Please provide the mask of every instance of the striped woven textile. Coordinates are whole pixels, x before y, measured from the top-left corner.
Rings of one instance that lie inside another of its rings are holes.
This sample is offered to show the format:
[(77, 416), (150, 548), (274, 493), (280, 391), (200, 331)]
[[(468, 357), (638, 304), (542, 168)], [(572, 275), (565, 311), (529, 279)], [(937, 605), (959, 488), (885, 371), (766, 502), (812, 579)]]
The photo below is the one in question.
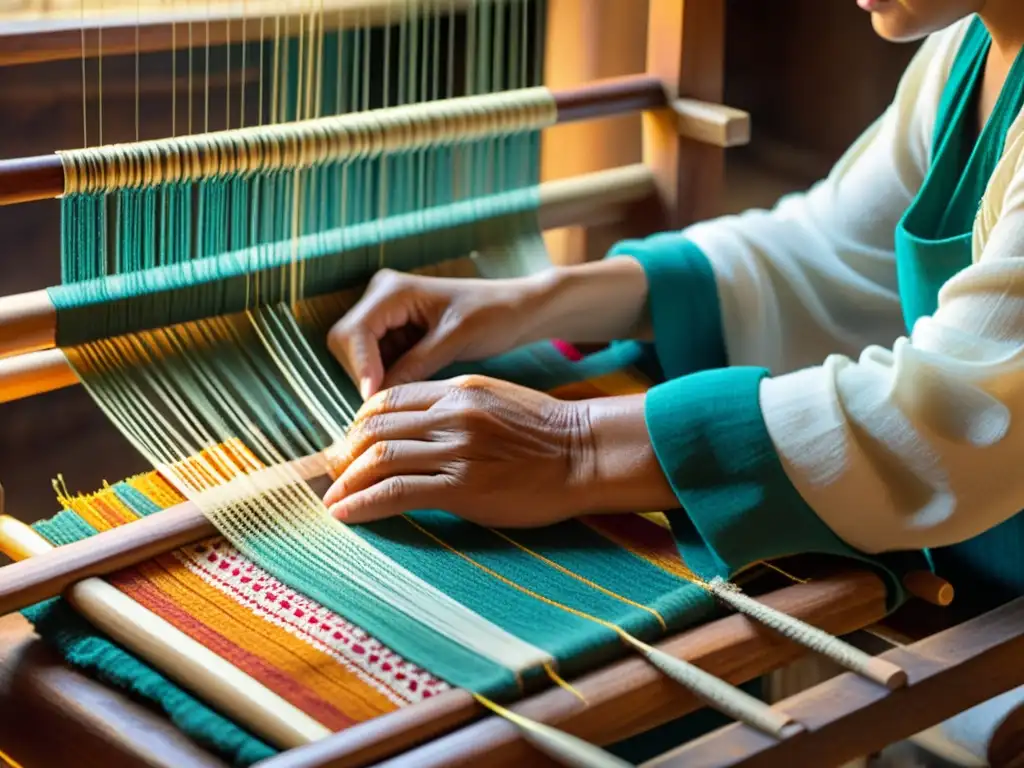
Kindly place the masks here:
[[(335, 732), (425, 699), (448, 688), (446, 683), (409, 661), (350, 622), (291, 589), (238, 553), (224, 539), (212, 539), (153, 559), (108, 577), (113, 585)], [(93, 630), (58, 598), (24, 611), (41, 636), (60, 651), (70, 663), (161, 708), (185, 733), (235, 765), (248, 765), (273, 753), (273, 749), (221, 716)], [(57, 546), (78, 540), (183, 502), (183, 498), (158, 472), (150, 472), (85, 495), (60, 494), (63, 511), (51, 519), (36, 524), (35, 529)], [(607, 542), (631, 553), (657, 570), (678, 579), (691, 579), (662, 513), (649, 513), (586, 518), (578, 523)], [(562, 399), (581, 399), (641, 392), (648, 386), (647, 379), (631, 367), (622, 367), (622, 352), (606, 355), (604, 363), (581, 359), (571, 347), (556, 345), (545, 350), (593, 375), (548, 390)], [(706, 613), (703, 606), (688, 618)]]

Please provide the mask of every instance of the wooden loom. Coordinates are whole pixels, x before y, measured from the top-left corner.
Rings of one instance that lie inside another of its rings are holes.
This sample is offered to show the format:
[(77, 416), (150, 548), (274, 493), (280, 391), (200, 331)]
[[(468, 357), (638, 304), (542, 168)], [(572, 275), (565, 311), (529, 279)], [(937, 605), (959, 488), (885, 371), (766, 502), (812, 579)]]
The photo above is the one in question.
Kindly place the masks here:
[[(658, 212), (643, 223), (646, 232), (675, 228), (707, 215), (722, 183), (723, 149), (746, 140), (749, 129), (745, 115), (721, 106), (724, 3), (699, 0), (651, 0), (647, 74), (556, 93), (560, 124), (643, 110), (644, 164), (544, 185), (540, 213), (545, 228), (615, 223), (641, 210)], [(1024, 647), (1024, 603), (1018, 601), (976, 620), (885, 654), (882, 660), (906, 673), (906, 685), (883, 686), (850, 672), (774, 706), (800, 724), (782, 739), (769, 738), (747, 726), (733, 725), (653, 761), (652, 765), (831, 765), (869, 753), (1024, 682), (1024, 669), (1013, 661)], [(12, 521), (0, 533), (4, 551), (21, 562), (0, 572), (0, 615), (52, 596), (63, 593), (94, 622), (179, 677), (198, 686), (225, 706), (244, 681), (228, 666), (159, 624), (94, 578), (216, 533), (196, 507), (186, 504), (84, 542), (50, 551)], [(219, 765), (159, 718), (87, 678), (47, 659), (31, 642), (29, 629), (16, 615), (0, 619), (0, 648), (6, 713), (0, 720), (0, 747), (27, 765)], [(484, 713), (469, 694), (457, 690), (286, 752), (266, 764), (277, 766), (543, 764), (542, 758), (511, 723)], [(611, 744), (700, 707), (702, 702), (635, 658), (571, 682), (587, 701), (586, 706), (564, 689), (553, 689), (524, 700), (513, 710), (598, 744)], [(55, 343), (55, 310), (44, 292), (0, 299), (0, 403), (77, 383)], [(660, 648), (733, 683), (755, 678), (800, 657), (804, 650), (738, 614), (664, 640)], [(885, 588), (876, 574), (831, 565), (805, 583), (773, 589), (760, 597), (762, 602), (838, 636), (876, 624), (885, 614)], [(60, 195), (63, 169), (55, 156), (0, 162), (0, 202), (15, 203)], [(27, 61), (61, 54), (60, 36), (32, 32), (15, 42)], [(950, 587), (921, 573), (907, 578), (908, 590), (932, 603), (947, 604)], [(156, 51), (171, 45), (168, 23), (151, 22), (142, 29), (143, 44)], [(106, 43), (131, 52), (138, 43), (133, 25), (111, 26)], [(57, 724), (65, 738), (44, 743), (31, 733), (39, 723)], [(78, 55), (78, 28), (71, 25), (64, 51)], [(197, 673), (219, 669), (212, 688)], [(314, 461), (304, 472), (313, 479), (321, 469)]]

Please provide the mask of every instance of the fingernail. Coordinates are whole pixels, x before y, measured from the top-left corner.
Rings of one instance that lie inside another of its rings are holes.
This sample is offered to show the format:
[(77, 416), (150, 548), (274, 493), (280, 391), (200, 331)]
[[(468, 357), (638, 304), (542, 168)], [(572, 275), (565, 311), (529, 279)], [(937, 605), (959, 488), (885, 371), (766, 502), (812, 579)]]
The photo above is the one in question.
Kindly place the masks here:
[(360, 382), (360, 393), (364, 401), (368, 399), (372, 396), (372, 380), (368, 377), (363, 377)]
[(342, 504), (338, 503), (328, 507), (328, 513), (337, 520), (342, 521), (346, 518), (347, 514)]

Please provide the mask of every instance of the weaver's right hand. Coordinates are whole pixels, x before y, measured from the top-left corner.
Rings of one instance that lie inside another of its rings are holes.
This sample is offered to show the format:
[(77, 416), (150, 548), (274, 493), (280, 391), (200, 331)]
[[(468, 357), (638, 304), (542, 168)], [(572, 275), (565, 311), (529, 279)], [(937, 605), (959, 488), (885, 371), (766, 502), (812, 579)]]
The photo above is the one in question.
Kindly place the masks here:
[(328, 347), (358, 386), (364, 399), (393, 386), (427, 379), (453, 362), (477, 360), (500, 354), (531, 340), (531, 318), (536, 317), (535, 306), (543, 300), (545, 280), (534, 278), (495, 280), (427, 277), (382, 270), (374, 276), (362, 298), (328, 333)]

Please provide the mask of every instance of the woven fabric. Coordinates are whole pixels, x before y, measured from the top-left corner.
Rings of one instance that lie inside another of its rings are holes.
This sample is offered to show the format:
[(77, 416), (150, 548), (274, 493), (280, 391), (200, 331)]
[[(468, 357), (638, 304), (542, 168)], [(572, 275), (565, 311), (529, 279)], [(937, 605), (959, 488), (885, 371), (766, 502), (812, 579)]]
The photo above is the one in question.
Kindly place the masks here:
[[(110, 583), (332, 730), (338, 731), (427, 698), (449, 688), (448, 684), (413, 664), (348, 621), (280, 583), (275, 577), (246, 559), (220, 538), (171, 552), (110, 576)], [(520, 569), (524, 582), (536, 585), (538, 571), (546, 570), (548, 581), (570, 581), (581, 576), (654, 609), (677, 627), (706, 616), (713, 606), (699, 589), (677, 588), (690, 575), (661, 513), (593, 517), (574, 522), (572, 548), (557, 540), (563, 527), (515, 534), (518, 541), (546, 557), (547, 563), (523, 555), (516, 547), (492, 548), (495, 570)], [(183, 731), (235, 765), (247, 765), (272, 753), (271, 749), (90, 628), (59, 599), (26, 610), (40, 634), (76, 666), (163, 709)], [(182, 496), (156, 471), (130, 479), (88, 495), (62, 498), (65, 510), (35, 528), (54, 544), (66, 544), (183, 502)], [(647, 385), (641, 375), (612, 367), (624, 358), (621, 350), (612, 350), (603, 364), (590, 358), (580, 370), (600, 374), (552, 390), (565, 400), (643, 392)], [(649, 614), (602, 595), (586, 607), (646, 636), (655, 623)], [(647, 577), (645, 583), (635, 583), (635, 572), (611, 573), (603, 566), (602, 552), (625, 554)], [(608, 658), (606, 637), (578, 652), (578, 670)], [(481, 558), (480, 539), (501, 535), (458, 525), (459, 542)], [(469, 566), (452, 581), (466, 580), (465, 603), (480, 602), (469, 593), (486, 577)], [(426, 530), (453, 532), (439, 513), (421, 514), (416, 521)], [(388, 528), (366, 533), (383, 547), (399, 548), (404, 536), (396, 534), (387, 542)], [(578, 619), (552, 610), (551, 621)], [(425, 553), (416, 567), (428, 567), (433, 550)], [(559, 637), (540, 638), (558, 650)], [(660, 573), (666, 581), (659, 586), (651, 577)], [(564, 576), (551, 562), (575, 575)], [(498, 600), (500, 609), (508, 612), (511, 606)], [(566, 357), (556, 351), (551, 363)], [(392, 520), (390, 532), (402, 522)]]

